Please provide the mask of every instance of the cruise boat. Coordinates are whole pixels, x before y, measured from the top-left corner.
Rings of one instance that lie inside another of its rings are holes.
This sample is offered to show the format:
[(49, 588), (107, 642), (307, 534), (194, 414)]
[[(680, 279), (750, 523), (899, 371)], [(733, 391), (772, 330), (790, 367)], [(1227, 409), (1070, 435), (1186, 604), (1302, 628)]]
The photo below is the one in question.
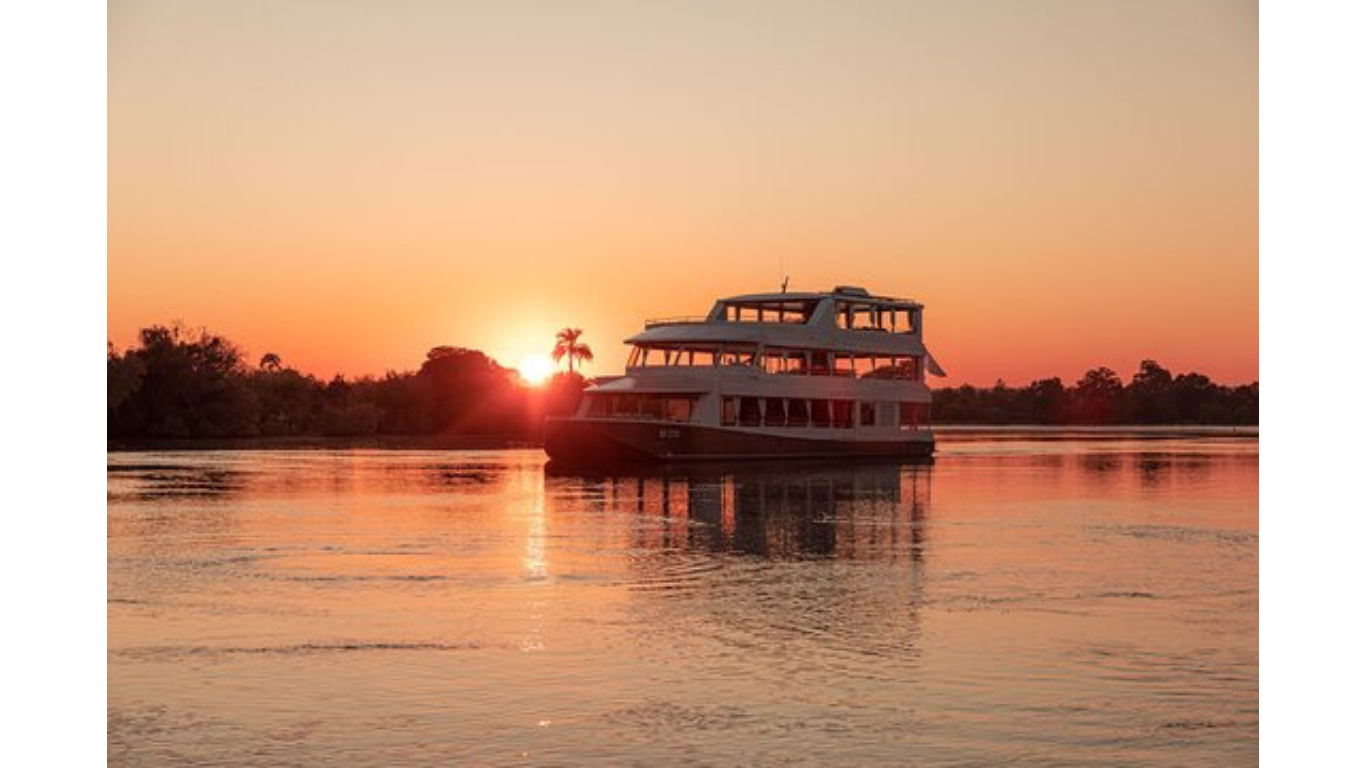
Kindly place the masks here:
[(932, 455), (935, 442), (929, 419), (931, 397), (925, 375), (944, 375), (923, 342), (923, 305), (909, 300), (873, 295), (860, 287), (840, 286), (829, 292), (752, 294), (720, 299), (705, 317), (649, 320), (643, 331), (625, 340), (632, 348), (624, 376), (597, 378), (573, 415), (547, 420), (546, 451), (553, 460), (569, 463), (623, 463), (748, 458), (868, 456), (924, 459)]

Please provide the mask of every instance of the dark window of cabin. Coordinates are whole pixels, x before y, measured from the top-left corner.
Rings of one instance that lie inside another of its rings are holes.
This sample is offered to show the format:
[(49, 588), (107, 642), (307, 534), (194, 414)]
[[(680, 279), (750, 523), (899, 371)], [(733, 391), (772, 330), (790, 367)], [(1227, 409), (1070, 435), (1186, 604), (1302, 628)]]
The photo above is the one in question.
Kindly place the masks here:
[(859, 425), (865, 427), (876, 426), (876, 409), (874, 403), (860, 402), (859, 409), (860, 414)]
[(734, 397), (723, 397), (722, 402), (721, 424), (725, 426), (733, 426), (737, 423), (738, 398)]
[(643, 415), (653, 419), (663, 419), (665, 415), (665, 399), (657, 396), (647, 396), (643, 398), (643, 406), (642, 411)]
[(740, 397), (739, 423), (743, 426), (758, 426), (761, 421), (761, 412), (758, 398), (754, 397)]
[(830, 353), (826, 351), (813, 351), (811, 354), (810, 372), (814, 375), (829, 375), (831, 372), (830, 359)]
[(845, 400), (831, 400), (832, 416), (832, 426), (839, 428), (852, 428), (853, 424), (853, 405), (851, 401)]
[(902, 429), (918, 429), (928, 423), (928, 404), (922, 403), (908, 403), (902, 402), (900, 406), (900, 415), (899, 424)]
[(764, 410), (764, 426), (785, 426), (786, 422), (786, 411), (783, 398), (766, 398)]
[(665, 416), (667, 420), (675, 422), (689, 422), (691, 417), (692, 400), (690, 398), (672, 397), (667, 399), (665, 410)]
[(606, 395), (590, 395), (587, 414), (594, 417), (604, 417), (609, 415), (610, 400), (610, 396)]
[(802, 399), (793, 399), (788, 402), (787, 425), (793, 427), (806, 427), (809, 421), (808, 406), (807, 400)]
[(812, 426), (824, 428), (831, 426), (830, 401), (821, 399), (816, 400), (812, 400), (810, 406), (810, 421)]

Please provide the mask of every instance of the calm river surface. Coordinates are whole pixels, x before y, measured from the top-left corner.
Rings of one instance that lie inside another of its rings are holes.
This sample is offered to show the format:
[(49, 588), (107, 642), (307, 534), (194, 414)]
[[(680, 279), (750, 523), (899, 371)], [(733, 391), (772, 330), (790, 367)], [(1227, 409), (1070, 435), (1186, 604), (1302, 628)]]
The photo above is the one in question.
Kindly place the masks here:
[(588, 478), (548, 474), (540, 451), (327, 450), (109, 453), (108, 458), (108, 747), (111, 764), (487, 764), (615, 762), (1212, 765), (1255, 764), (1258, 734), (1258, 445), (1256, 437), (1076, 438), (1028, 434), (943, 437), (934, 466), (828, 465), (734, 466), (665, 476)]

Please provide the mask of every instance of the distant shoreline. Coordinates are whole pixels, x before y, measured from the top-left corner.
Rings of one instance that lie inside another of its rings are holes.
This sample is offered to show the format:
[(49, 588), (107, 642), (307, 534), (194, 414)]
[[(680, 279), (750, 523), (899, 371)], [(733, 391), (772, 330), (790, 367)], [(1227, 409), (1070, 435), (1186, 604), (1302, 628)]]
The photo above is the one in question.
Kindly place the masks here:
[(1070, 435), (1100, 438), (1110, 434), (1125, 436), (1162, 436), (1259, 437), (1259, 425), (1095, 425), (1046, 425), (1012, 424), (983, 425), (973, 424), (946, 424), (931, 426), (937, 436), (982, 434), (1001, 435), (1014, 433), (1034, 435)]
[[(468, 436), (376, 435), (363, 437), (295, 436), (227, 438), (172, 438), (107, 441), (107, 452), (298, 450), (493, 450), (540, 449), (541, 442), (492, 436)], [(1259, 439), (1259, 426), (1166, 425), (1162, 426), (1144, 425), (1083, 426), (1075, 425), (947, 425), (933, 426), (936, 436), (947, 442), (982, 438), (1025, 437), (1048, 439), (1083, 439), (1096, 440), (1134, 438), (1201, 437)]]

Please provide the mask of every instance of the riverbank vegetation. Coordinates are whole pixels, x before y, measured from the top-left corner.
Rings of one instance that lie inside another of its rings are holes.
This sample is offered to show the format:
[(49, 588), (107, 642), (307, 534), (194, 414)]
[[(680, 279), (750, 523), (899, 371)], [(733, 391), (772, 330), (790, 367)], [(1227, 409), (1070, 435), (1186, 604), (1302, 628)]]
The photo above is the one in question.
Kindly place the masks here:
[[(539, 387), (526, 386), (515, 372), (476, 350), (445, 345), (432, 348), (416, 370), (348, 380), (340, 376), (325, 381), (293, 369), (277, 355), (268, 352), (253, 366), (239, 347), (221, 336), (176, 326), (155, 326), (141, 330), (137, 346), (121, 351), (109, 345), (107, 353), (107, 435), (114, 439), (407, 435), (484, 436), (536, 441), (546, 416), (573, 412), (587, 383), (579, 372), (561, 372)], [(1145, 361), (1127, 384), (1111, 369), (1097, 367), (1070, 386), (1053, 377), (1023, 387), (1010, 387), (1001, 382), (990, 388), (964, 386), (934, 390), (933, 419), (939, 423), (986, 424), (1189, 424), (1256, 425), (1258, 417), (1258, 385), (1222, 386), (1197, 373), (1173, 374), (1152, 361)], [(577, 351), (570, 359), (592, 359)], [(560, 343), (579, 344), (577, 335)]]
[(1035, 381), (1025, 387), (1010, 387), (999, 381), (990, 389), (968, 385), (935, 390), (932, 408), (934, 422), (950, 424), (1072, 425), (1218, 425), (1247, 426), (1258, 425), (1259, 383), (1234, 386), (1219, 385), (1198, 372), (1174, 374), (1154, 361), (1145, 359), (1127, 384), (1111, 369), (1102, 367), (1091, 370), (1070, 386), (1057, 377)]
[(192, 332), (178, 326), (144, 328), (136, 346), (121, 353), (110, 345), (107, 355), (108, 436), (112, 439), (404, 435), (472, 435), (537, 440), (546, 415), (569, 413), (577, 406), (586, 381), (577, 373), (559, 373), (538, 388), (522, 385), (517, 374), (478, 351), (452, 346), (433, 347), (416, 371), (390, 372), (381, 377), (319, 379), (289, 367), (279, 356), (267, 352), (254, 367), (248, 363), (241, 349), (226, 339), (203, 330)]

